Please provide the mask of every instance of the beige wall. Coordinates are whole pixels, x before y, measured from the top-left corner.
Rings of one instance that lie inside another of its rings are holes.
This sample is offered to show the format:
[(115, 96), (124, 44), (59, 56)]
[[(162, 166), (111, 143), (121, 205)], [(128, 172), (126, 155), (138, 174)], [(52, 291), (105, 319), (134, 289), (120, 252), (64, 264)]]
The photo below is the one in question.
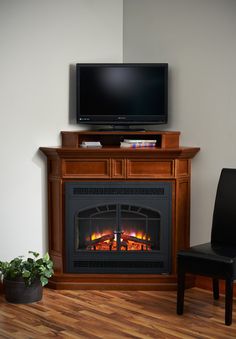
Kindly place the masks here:
[(59, 132), (63, 130), (78, 129), (76, 125), (69, 122), (69, 115), (73, 116), (73, 105), (70, 105), (69, 85), (73, 79), (69, 80), (70, 72), (70, 66), (77, 62), (122, 62), (123, 16), (123, 0), (0, 0), (0, 113), (1, 121), (0, 144), (1, 149), (0, 164), (1, 168), (0, 181), (0, 221), (1, 234), (0, 259), (4, 260), (17, 255), (26, 254), (28, 250), (44, 251), (47, 247), (46, 224), (46, 197), (45, 160), (38, 150), (39, 146), (51, 146), (59, 144)]
[(168, 62), (170, 67), (170, 81), (169, 106), (170, 120), (166, 129), (181, 131), (181, 140), (183, 145), (201, 146), (201, 151), (192, 162), (192, 199), (191, 222), (191, 243), (194, 244), (209, 240), (210, 235), (212, 212), (219, 173), (222, 167), (236, 167), (236, 68), (235, 64), (236, 52), (236, 0), (124, 0), (124, 62)]

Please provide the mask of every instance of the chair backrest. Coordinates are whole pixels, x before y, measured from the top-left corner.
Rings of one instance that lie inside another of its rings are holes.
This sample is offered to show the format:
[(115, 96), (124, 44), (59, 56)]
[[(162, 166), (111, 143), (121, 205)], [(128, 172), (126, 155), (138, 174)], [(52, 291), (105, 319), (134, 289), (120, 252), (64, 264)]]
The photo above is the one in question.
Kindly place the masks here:
[(221, 172), (216, 195), (213, 217), (211, 237), (211, 244), (222, 244), (236, 246), (236, 169), (223, 168)]

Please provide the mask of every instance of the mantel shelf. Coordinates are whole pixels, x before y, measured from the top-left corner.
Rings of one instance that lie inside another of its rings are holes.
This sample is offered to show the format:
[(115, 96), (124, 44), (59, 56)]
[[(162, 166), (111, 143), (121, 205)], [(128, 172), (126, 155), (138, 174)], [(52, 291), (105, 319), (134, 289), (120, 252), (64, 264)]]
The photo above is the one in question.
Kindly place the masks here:
[(72, 147), (40, 147), (40, 150), (46, 155), (58, 155), (59, 157), (78, 156), (78, 157), (83, 156), (88, 156), (94, 153), (99, 156), (106, 154), (115, 155), (113, 154), (127, 156), (129, 155), (133, 157), (142, 155), (144, 156), (153, 155), (160, 158), (164, 158), (168, 157), (179, 158), (183, 157), (192, 158), (199, 152), (200, 148), (198, 147), (184, 147), (163, 149), (155, 147), (131, 148), (112, 147), (106, 146), (108, 147), (95, 148), (97, 147), (89, 147), (85, 148), (81, 147), (76, 148)]

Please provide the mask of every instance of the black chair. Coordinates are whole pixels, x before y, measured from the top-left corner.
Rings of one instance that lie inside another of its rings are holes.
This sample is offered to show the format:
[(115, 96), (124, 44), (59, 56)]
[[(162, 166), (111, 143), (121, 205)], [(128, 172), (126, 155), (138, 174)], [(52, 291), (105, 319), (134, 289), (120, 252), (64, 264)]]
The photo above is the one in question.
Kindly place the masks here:
[(191, 247), (189, 249), (179, 251), (177, 256), (178, 262), (178, 278), (177, 301), (177, 314), (183, 314), (184, 302), (185, 278), (185, 273), (188, 273), (212, 277), (213, 287), (213, 295), (215, 300), (219, 299), (219, 279), (225, 279), (225, 325), (231, 325), (232, 321), (233, 289), (233, 283), (236, 278), (236, 169), (222, 169), (218, 185), (215, 202), (213, 217), (211, 236), (211, 242)]

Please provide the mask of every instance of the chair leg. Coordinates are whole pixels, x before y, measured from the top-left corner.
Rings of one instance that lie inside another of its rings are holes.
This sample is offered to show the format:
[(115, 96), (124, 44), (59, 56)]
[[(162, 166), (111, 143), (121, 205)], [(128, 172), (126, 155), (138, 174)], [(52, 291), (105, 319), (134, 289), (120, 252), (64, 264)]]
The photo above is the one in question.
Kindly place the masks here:
[(178, 271), (177, 284), (177, 313), (178, 315), (182, 315), (183, 314), (184, 302), (185, 283), (185, 272), (181, 270)]
[(218, 300), (219, 298), (219, 279), (215, 278), (212, 279), (213, 285), (213, 296), (215, 300)]
[(228, 326), (232, 324), (232, 314), (233, 296), (233, 280), (231, 279), (226, 279), (225, 288), (225, 325), (229, 325)]

